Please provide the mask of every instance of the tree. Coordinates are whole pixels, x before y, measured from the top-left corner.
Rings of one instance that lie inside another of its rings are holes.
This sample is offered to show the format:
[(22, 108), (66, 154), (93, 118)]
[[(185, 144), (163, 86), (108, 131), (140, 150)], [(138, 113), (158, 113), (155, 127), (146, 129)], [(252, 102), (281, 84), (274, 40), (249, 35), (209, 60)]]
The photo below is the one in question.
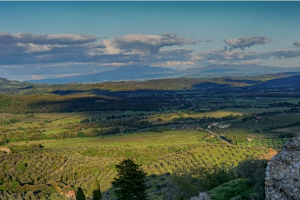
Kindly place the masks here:
[(102, 200), (102, 193), (101, 193), (99, 181), (96, 179), (98, 178), (96, 178), (93, 184), (92, 192), (93, 196), (93, 200)]
[(147, 174), (139, 167), (142, 166), (137, 164), (131, 159), (125, 159), (118, 165), (116, 165), (117, 172), (117, 176), (112, 183), (114, 187), (116, 187), (115, 193), (118, 198), (118, 200), (143, 200), (147, 199), (146, 189), (147, 189), (146, 181), (145, 179)]
[(78, 187), (78, 190), (76, 194), (76, 200), (85, 200), (85, 196), (81, 187)]

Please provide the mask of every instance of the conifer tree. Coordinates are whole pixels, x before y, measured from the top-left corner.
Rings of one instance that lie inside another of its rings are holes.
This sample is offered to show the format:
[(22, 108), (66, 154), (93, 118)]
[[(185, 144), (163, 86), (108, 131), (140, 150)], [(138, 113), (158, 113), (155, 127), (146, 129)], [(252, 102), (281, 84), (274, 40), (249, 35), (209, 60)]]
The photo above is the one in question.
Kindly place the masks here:
[(102, 193), (101, 193), (99, 181), (96, 179), (98, 178), (96, 178), (93, 184), (92, 192), (93, 196), (93, 200), (102, 200)]
[(78, 187), (78, 190), (76, 194), (76, 200), (85, 200), (85, 196), (83, 191), (81, 187)]
[(112, 183), (114, 187), (116, 187), (115, 193), (118, 198), (118, 200), (146, 200), (147, 198), (146, 190), (147, 188), (146, 181), (145, 179), (147, 174), (139, 167), (142, 166), (137, 164), (131, 159), (125, 159), (118, 165), (116, 165), (117, 172), (117, 176)]

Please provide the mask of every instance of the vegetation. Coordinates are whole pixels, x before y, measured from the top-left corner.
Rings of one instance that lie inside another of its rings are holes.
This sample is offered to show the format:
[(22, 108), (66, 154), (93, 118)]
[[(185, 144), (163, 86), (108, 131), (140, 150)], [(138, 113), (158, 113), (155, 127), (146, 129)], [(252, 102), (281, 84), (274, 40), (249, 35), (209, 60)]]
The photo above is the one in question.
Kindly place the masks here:
[[(143, 82), (114, 82), (110, 83), (54, 85), (22, 83), (0, 80), (0, 146), (10, 148), (10, 154), (0, 151), (0, 199), (65, 199), (65, 194), (71, 191), (77, 191), (76, 195), (81, 193), (84, 198), (105, 199), (125, 198), (147, 198), (184, 199), (189, 199), (202, 191), (207, 192), (216, 199), (228, 199), (239, 196), (240, 199), (264, 199), (264, 178), (266, 163), (262, 158), (268, 157), (269, 147), (279, 151), (299, 128), (300, 115), (299, 86), (284, 86), (272, 87), (264, 82), (268, 79), (290, 77), (287, 73), (262, 77), (201, 79), (176, 79), (154, 80)], [(131, 173), (138, 174), (140, 179), (136, 180), (138, 189), (141, 193), (141, 197), (129, 189), (124, 189)]]
[(102, 200), (102, 195), (99, 182), (97, 179), (95, 179), (93, 185), (93, 190), (92, 192), (93, 196), (93, 200)]
[(115, 188), (116, 186), (116, 188), (115, 192), (118, 199), (123, 200), (129, 200), (133, 199), (138, 200), (146, 200), (147, 196), (146, 191), (147, 187), (145, 179), (147, 174), (141, 169), (140, 168), (141, 165), (136, 164), (132, 159), (124, 159), (120, 164), (116, 165), (117, 172), (117, 176), (112, 183)]
[(76, 200), (85, 200), (86, 199), (82, 189), (79, 187), (76, 194)]

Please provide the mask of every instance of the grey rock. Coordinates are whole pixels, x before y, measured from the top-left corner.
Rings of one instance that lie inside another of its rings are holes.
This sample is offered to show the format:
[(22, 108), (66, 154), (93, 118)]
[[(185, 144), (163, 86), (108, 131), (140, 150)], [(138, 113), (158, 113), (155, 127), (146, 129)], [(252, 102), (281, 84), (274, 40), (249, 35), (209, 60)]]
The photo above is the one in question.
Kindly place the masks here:
[(207, 193), (199, 193), (198, 197), (193, 197), (189, 200), (210, 200), (211, 199)]
[(268, 163), (266, 170), (265, 188), (266, 190), (266, 200), (281, 200), (300, 199), (300, 134), (298, 134), (294, 137), (284, 145), (284, 150), (272, 158)]

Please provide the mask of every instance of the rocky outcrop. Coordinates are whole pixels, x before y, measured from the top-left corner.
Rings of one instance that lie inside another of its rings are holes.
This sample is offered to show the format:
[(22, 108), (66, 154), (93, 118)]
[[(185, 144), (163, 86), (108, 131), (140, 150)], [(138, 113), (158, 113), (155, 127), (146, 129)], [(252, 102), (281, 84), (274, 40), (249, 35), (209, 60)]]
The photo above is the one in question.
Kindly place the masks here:
[(198, 197), (193, 197), (189, 200), (210, 200), (211, 199), (207, 193), (199, 193)]
[(296, 200), (300, 199), (300, 133), (295, 137), (294, 137), (284, 145), (284, 150), (275, 156), (269, 161), (266, 172), (266, 177), (265, 181), (266, 189), (266, 200)]

